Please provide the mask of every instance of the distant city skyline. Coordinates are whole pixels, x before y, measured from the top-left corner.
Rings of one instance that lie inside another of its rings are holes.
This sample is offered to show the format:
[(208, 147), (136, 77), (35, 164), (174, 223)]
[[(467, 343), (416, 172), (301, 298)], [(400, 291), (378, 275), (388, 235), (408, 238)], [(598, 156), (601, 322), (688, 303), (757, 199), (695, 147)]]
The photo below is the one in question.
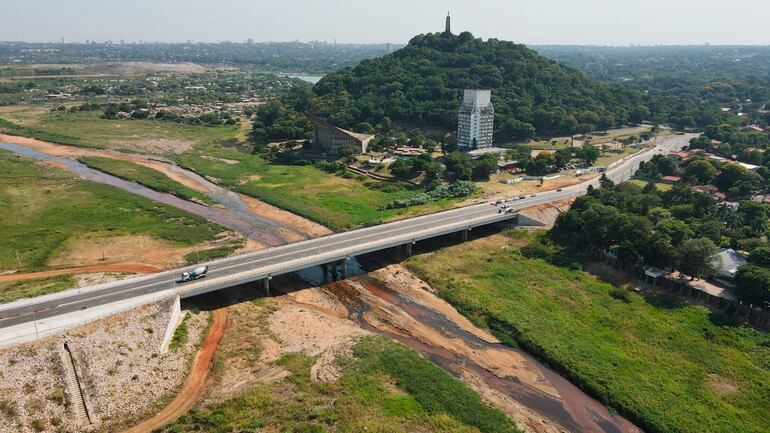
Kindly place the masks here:
[(769, 45), (770, 41), (767, 25), (770, 20), (770, 2), (762, 0), (650, 0), (643, 2), (620, 0), (542, 0), (535, 3), (521, 0), (439, 1), (434, 0), (373, 2), (350, 0), (325, 1), (297, 0), (290, 2), (242, 0), (180, 0), (119, 2), (112, 0), (26, 0), (22, 2), (7, 1), (0, 5), (3, 25), (0, 29), (0, 41), (58, 42), (113, 41), (180, 42), (263, 41), (319, 41), (347, 43), (406, 43), (414, 34), (442, 31), (447, 10), (452, 13), (452, 28), (455, 33), (467, 30), (479, 37), (503, 39), (533, 45), (550, 44), (603, 45), (685, 45), (709, 43), (715, 45)]

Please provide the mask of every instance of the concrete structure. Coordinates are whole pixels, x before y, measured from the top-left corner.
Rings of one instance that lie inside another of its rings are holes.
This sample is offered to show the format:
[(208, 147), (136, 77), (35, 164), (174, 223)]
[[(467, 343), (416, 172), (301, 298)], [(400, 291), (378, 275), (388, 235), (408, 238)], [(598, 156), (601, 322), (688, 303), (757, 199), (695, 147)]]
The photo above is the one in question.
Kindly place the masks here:
[[(519, 218), (518, 214), (501, 212), (499, 208), (487, 202), (436, 213), (331, 235), (208, 262), (209, 272), (205, 279), (184, 283), (178, 283), (180, 273), (195, 266), (88, 287), (80, 288), (0, 305), (0, 347), (34, 340), (145, 304), (176, 297), (184, 298), (260, 280), (266, 293), (269, 289), (269, 280), (274, 276), (318, 266), (331, 266), (333, 271), (351, 257), (395, 247), (403, 247), (422, 240), (457, 232), (465, 238), (471, 228)], [(630, 179), (638, 168), (640, 161), (649, 161), (654, 155), (681, 149), (696, 134), (660, 138), (655, 148), (639, 152), (606, 172), (608, 177), (617, 183)], [(510, 200), (506, 203), (514, 210), (574, 197), (585, 193), (588, 186), (599, 187), (598, 177), (588, 181), (554, 191), (546, 191), (522, 199)]]
[(313, 146), (313, 150), (319, 153), (323, 156), (330, 156), (335, 157), (343, 154), (343, 148), (349, 146), (354, 150), (354, 154), (365, 154), (368, 150), (368, 145), (375, 135), (356, 133), (336, 127), (316, 117), (308, 117), (314, 125), (315, 131)]
[(445, 33), (447, 34), (451, 34), (451, 21), (450, 14), (448, 11), (445, 23)]
[(458, 147), (462, 150), (468, 150), (492, 147), (493, 143), (494, 113), (494, 108), (491, 102), (491, 90), (482, 90), (466, 89), (464, 92), (464, 98), (459, 110), (458, 121), (458, 136), (457, 141)]
[(716, 273), (715, 278), (727, 281), (729, 284), (734, 279), (739, 267), (744, 265), (748, 262), (741, 254), (732, 249), (725, 249), (714, 256), (714, 264), (716, 268)]

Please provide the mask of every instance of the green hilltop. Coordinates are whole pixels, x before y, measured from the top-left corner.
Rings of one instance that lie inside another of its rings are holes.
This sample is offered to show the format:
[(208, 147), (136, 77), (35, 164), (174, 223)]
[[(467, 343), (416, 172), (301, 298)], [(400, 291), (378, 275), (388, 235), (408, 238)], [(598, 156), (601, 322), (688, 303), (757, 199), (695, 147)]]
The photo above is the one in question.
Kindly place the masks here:
[(593, 80), (581, 72), (555, 62), (520, 44), (494, 39), (483, 40), (466, 31), (458, 35), (438, 33), (418, 35), (405, 47), (382, 57), (363, 61), (355, 68), (346, 68), (326, 76), (313, 89), (316, 96), (313, 106), (315, 114), (325, 117), (338, 126), (366, 132), (387, 129), (393, 122), (451, 130), (455, 128), (458, 108), (465, 88), (491, 88), (496, 112), (495, 140), (527, 139), (536, 136), (566, 135), (640, 122), (651, 117), (647, 96), (640, 92), (627, 89), (620, 85)]

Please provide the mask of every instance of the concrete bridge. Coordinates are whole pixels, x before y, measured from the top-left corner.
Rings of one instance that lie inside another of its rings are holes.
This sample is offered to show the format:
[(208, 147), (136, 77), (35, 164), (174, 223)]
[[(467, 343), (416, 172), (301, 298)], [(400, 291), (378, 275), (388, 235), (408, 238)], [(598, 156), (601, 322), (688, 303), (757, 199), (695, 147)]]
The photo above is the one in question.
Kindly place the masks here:
[[(598, 178), (589, 181), (554, 191), (547, 191), (512, 200), (507, 203), (514, 212), (501, 212), (498, 206), (482, 203), (417, 217), (335, 234), (251, 253), (207, 262), (209, 269), (207, 277), (197, 281), (182, 283), (178, 282), (181, 272), (191, 270), (192, 266), (141, 277), (130, 278), (110, 283), (81, 288), (0, 305), (0, 346), (29, 341), (132, 308), (162, 299), (178, 296), (184, 298), (260, 280), (268, 291), (271, 277), (319, 266), (345, 277), (347, 260), (356, 256), (401, 246), (409, 253), (415, 242), (455, 233), (467, 238), (467, 232), (474, 228), (516, 219), (518, 215), (515, 210), (577, 196), (584, 193), (589, 185), (598, 186)], [(640, 162), (651, 159), (653, 155), (681, 149), (693, 135), (667, 137), (653, 148), (636, 154), (617, 163), (606, 173), (615, 183), (629, 179), (637, 169)]]

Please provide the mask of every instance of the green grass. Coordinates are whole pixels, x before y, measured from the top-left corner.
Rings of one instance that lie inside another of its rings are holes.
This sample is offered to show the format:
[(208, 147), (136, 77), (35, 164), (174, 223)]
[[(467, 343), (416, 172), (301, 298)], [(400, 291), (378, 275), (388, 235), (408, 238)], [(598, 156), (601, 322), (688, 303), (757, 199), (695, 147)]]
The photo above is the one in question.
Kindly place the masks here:
[(204, 194), (187, 187), (176, 181), (171, 179), (159, 171), (128, 161), (102, 157), (80, 157), (79, 161), (90, 167), (107, 173), (125, 180), (134, 182), (159, 192), (172, 194), (183, 199), (190, 200), (195, 200), (212, 205), (216, 202)]
[[(672, 189), (672, 185), (670, 184), (665, 183), (661, 182), (656, 182), (655, 184), (656, 188), (660, 191), (668, 191)], [(648, 184), (648, 182), (644, 180), (640, 179), (632, 179), (628, 181), (628, 182), (639, 186), (643, 188), (644, 187)]]
[(240, 247), (233, 245), (230, 246), (225, 246), (189, 253), (184, 257), (187, 264), (194, 264), (200, 262), (229, 256)]
[(100, 118), (100, 111), (79, 112), (26, 111), (2, 113), (0, 121), (0, 127), (13, 134), (26, 136), (56, 143), (86, 147), (109, 148), (132, 152), (146, 152), (158, 154), (167, 154), (181, 151), (198, 143), (210, 143), (229, 138), (239, 133), (238, 126), (218, 126), (214, 127), (187, 125), (163, 121), (131, 119), (112, 120)]
[(280, 382), (258, 385), (239, 397), (206, 408), (192, 411), (161, 431), (177, 433), (205, 431), (211, 433), (271, 431), (292, 432), (321, 432), (356, 433), (365, 431), (375, 433), (446, 432), (458, 433), (487, 432), (514, 433), (518, 431), (511, 421), (501, 412), (483, 404), (475, 393), (447, 373), (409, 349), (383, 337), (374, 336), (365, 338), (354, 346), (355, 358), (343, 360), (343, 375), (338, 381), (326, 383), (311, 381), (310, 369), (316, 359), (299, 354), (285, 355), (277, 364), (292, 373)]
[(619, 300), (614, 287), (585, 272), (555, 266), (539, 259), (528, 259), (519, 254), (519, 247), (534, 237), (517, 231), (411, 258), (407, 264), (438, 289), (440, 295), (479, 322), (487, 324), (501, 339), (511, 340), (554, 367), (584, 389), (631, 419), (647, 432), (766, 433), (770, 416), (770, 336), (730, 322), (722, 314), (660, 294), (644, 296), (631, 292)]
[(188, 337), (188, 330), (187, 325), (189, 316), (186, 315), (176, 328), (169, 344), (169, 350), (175, 350), (180, 347), (184, 345), (187, 341)]
[[(322, 171), (312, 166), (300, 166), (272, 164), (257, 155), (244, 154), (221, 146), (216, 143), (242, 136), (239, 126), (220, 126), (214, 127), (183, 125), (170, 122), (150, 120), (108, 120), (99, 118), (99, 112), (51, 112), (40, 110), (21, 110), (0, 114), (0, 128), (12, 133), (69, 145), (115, 149), (128, 152), (161, 154), (174, 159), (181, 165), (213, 178), (230, 189), (251, 196), (310, 219), (333, 229), (341, 229), (380, 223), (383, 218), (387, 220), (436, 211), (451, 206), (453, 200), (443, 200), (427, 205), (408, 208), (380, 211), (381, 206), (394, 200), (408, 198), (421, 193), (420, 189), (408, 187), (401, 191), (385, 192), (372, 187), (380, 182), (352, 175), (350, 179)], [(125, 176), (137, 177), (169, 186), (148, 173), (138, 174), (133, 170)], [(239, 161), (239, 164), (230, 164), (210, 157)], [(174, 191), (184, 192), (175, 185)]]
[[(197, 146), (195, 151), (186, 153), (177, 158), (179, 164), (202, 174), (216, 178), (218, 182), (236, 191), (259, 199), (310, 219), (333, 229), (342, 229), (356, 226), (378, 224), (383, 217), (387, 220), (399, 217), (434, 211), (450, 206), (453, 201), (443, 200), (428, 205), (402, 209), (380, 210), (380, 206), (394, 200), (411, 197), (420, 193), (420, 189), (408, 187), (396, 192), (386, 192), (369, 187), (379, 182), (371, 180), (361, 180), (356, 177), (349, 179), (323, 171), (313, 166), (304, 166), (273, 164), (257, 155), (248, 155), (217, 146)], [(236, 165), (210, 157), (239, 161)]]
[(226, 230), (222, 227), (191, 214), (109, 186), (79, 179), (64, 170), (43, 165), (9, 152), (0, 151), (0, 206), (6, 210), (0, 221), (0, 270), (18, 269), (16, 253), (21, 261), (22, 272), (45, 270), (47, 262), (72, 238), (140, 234), (146, 234), (182, 245), (192, 245), (214, 239), (216, 234)]
[(24, 298), (31, 298), (61, 291), (75, 287), (75, 281), (72, 275), (62, 275), (48, 278), (36, 279), (29, 279), (7, 282), (0, 282), (0, 303), (5, 303)]

